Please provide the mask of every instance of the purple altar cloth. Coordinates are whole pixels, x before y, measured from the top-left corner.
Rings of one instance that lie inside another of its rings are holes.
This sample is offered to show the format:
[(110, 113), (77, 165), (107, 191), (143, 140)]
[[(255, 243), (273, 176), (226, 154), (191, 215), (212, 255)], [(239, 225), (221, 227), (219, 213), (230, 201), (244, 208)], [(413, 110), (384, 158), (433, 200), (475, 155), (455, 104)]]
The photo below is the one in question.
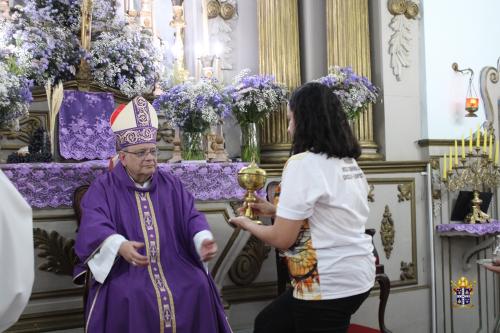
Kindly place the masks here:
[[(74, 189), (82, 185), (89, 184), (99, 175), (108, 170), (108, 161), (89, 161), (80, 163), (38, 163), (6, 164), (0, 165), (2, 170), (32, 207), (40, 208), (71, 207)], [(159, 168), (167, 171), (178, 177), (196, 200), (206, 201), (211, 200), (241, 200), (246, 192), (237, 183), (237, 172), (248, 163), (186, 163), (174, 164), (160, 163)]]
[(480, 235), (480, 236), (488, 234), (493, 234), (500, 233), (500, 221), (494, 220), (489, 223), (483, 224), (461, 224), (457, 223), (441, 224), (436, 226), (436, 230), (438, 233), (451, 232), (455, 231), (460, 232), (464, 232), (469, 233), (475, 235)]
[(110, 126), (109, 121), (111, 115), (115, 107), (114, 99), (112, 93), (87, 92), (83, 92), (71, 90), (64, 90), (64, 97), (59, 114), (59, 149), (62, 157), (68, 159), (82, 160), (107, 159), (115, 154), (115, 138)]

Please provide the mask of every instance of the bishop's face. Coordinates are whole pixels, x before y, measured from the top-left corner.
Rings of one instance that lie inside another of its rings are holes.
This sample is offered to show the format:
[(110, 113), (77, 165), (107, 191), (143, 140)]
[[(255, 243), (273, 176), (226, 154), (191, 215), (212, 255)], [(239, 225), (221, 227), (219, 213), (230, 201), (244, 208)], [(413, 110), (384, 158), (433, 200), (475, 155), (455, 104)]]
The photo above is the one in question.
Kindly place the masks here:
[(131, 176), (136, 182), (143, 183), (151, 177), (155, 171), (157, 166), (157, 148), (155, 144), (151, 143), (145, 143), (127, 147), (120, 151), (120, 160)]

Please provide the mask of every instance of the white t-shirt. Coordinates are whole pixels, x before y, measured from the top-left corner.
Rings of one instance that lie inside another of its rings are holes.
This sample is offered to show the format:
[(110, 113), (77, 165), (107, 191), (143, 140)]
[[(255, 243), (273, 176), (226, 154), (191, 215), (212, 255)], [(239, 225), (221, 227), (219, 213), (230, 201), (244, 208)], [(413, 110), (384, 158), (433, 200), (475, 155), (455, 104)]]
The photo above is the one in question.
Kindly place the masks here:
[(283, 172), (278, 206), (276, 216), (293, 220), (307, 220), (300, 233), (296, 243), (288, 250), (284, 252), (294, 288), (294, 297), (303, 300), (337, 299), (364, 293), (374, 286), (375, 274), (375, 259), (372, 253), (373, 249), (371, 237), (365, 233), (365, 225), (367, 221), (369, 210), (367, 197), (368, 193), (368, 185), (364, 174), (354, 159), (327, 158), (324, 154), (306, 152), (290, 157)]

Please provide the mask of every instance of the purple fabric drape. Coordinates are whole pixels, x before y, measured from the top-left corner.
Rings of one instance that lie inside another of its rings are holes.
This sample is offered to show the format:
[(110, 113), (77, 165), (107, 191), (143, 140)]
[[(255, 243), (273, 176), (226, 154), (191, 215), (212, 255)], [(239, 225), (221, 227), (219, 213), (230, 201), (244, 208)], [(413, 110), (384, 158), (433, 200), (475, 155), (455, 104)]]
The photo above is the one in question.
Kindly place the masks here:
[[(75, 189), (82, 185), (90, 184), (96, 177), (107, 171), (108, 161), (87, 161), (80, 163), (35, 163), (5, 164), (0, 166), (6, 175), (32, 207), (37, 208), (59, 207), (72, 206), (72, 196)], [(246, 191), (240, 187), (237, 181), (237, 173), (247, 163), (184, 163), (174, 164), (160, 163), (159, 169), (177, 176), (189, 192), (193, 194), (196, 200), (241, 200)], [(260, 196), (266, 195), (261, 191)]]
[(114, 109), (114, 99), (112, 93), (87, 92), (83, 92), (71, 90), (66, 90), (59, 114), (59, 147), (61, 156), (66, 159), (84, 160), (103, 159), (107, 159), (115, 154), (115, 138), (111, 129), (109, 122), (110, 117)]
[(464, 232), (468, 233), (472, 235), (480, 235), (480, 236), (488, 234), (493, 234), (500, 233), (500, 222), (495, 220), (489, 223), (483, 224), (465, 224), (457, 223), (441, 224), (436, 226), (436, 231), (439, 233), (456, 231), (459, 232)]

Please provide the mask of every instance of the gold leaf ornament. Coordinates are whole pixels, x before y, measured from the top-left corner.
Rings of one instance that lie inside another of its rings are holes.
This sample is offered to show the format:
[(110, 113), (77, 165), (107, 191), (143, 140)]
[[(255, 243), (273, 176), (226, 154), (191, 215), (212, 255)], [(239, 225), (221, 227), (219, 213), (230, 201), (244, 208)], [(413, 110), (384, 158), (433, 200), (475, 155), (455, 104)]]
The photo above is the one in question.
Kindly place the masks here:
[(409, 19), (414, 19), (418, 16), (419, 12), (419, 8), (417, 4), (411, 1), (407, 1), (406, 4), (406, 9), (404, 13), (405, 17)]
[(409, 1), (403, 0), (390, 0), (388, 4), (388, 6), (389, 12), (393, 15), (399, 15), (404, 14), (407, 8)]
[(207, 15), (209, 19), (210, 19), (214, 18), (218, 16), (221, 10), (221, 6), (218, 0), (210, 0), (207, 5)]
[(231, 4), (227, 2), (224, 2), (221, 6), (220, 13), (221, 17), (225, 20), (229, 20), (230, 19), (235, 15), (235, 7)]

